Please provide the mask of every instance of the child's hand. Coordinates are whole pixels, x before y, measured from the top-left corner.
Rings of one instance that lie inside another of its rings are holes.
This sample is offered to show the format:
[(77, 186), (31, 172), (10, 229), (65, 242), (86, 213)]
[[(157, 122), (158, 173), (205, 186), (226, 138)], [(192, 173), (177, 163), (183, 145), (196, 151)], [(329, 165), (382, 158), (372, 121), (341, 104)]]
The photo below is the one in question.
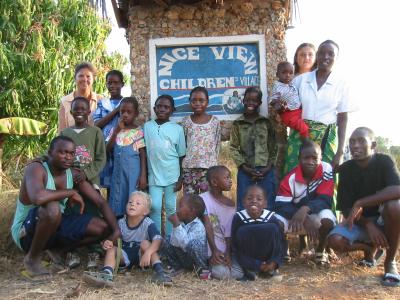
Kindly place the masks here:
[(105, 240), (104, 242), (103, 240), (102, 247), (104, 250), (108, 250), (114, 247), (113, 241), (109, 240)]
[(180, 221), (176, 213), (173, 214), (168, 217), (168, 219), (172, 224), (175, 228), (176, 227), (180, 225)]
[(149, 251), (145, 251), (142, 255), (140, 261), (139, 265), (140, 265), (141, 268), (144, 268), (150, 266), (151, 262), (151, 253)]
[(181, 190), (182, 189), (183, 181), (181, 177), (179, 177), (177, 182), (175, 183), (174, 192), (177, 192)]
[(218, 265), (225, 264), (224, 255), (220, 250), (216, 249), (212, 252), (212, 255), (210, 259), (210, 264), (213, 265)]
[(139, 190), (145, 190), (147, 187), (147, 179), (145, 175), (141, 175), (139, 178), (137, 186)]

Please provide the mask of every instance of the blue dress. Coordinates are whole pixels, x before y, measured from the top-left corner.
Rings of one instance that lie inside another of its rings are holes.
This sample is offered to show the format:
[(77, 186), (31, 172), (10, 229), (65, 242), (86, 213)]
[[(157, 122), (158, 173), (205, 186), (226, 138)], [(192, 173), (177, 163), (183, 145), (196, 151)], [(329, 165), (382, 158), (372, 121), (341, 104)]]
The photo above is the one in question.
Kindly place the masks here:
[(114, 163), (111, 181), (109, 205), (116, 216), (121, 216), (125, 214), (127, 202), (131, 193), (137, 190), (137, 186), (140, 173), (140, 164), (139, 149), (145, 147), (143, 131), (137, 128), (136, 129), (122, 130), (117, 136), (113, 151)]

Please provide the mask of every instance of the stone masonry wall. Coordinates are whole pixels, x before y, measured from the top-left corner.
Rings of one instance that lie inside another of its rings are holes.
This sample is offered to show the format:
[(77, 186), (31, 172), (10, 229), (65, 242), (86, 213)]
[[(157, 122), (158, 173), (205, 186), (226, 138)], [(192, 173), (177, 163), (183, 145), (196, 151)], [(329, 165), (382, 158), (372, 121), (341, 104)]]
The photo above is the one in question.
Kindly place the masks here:
[[(284, 41), (286, 20), (283, 0), (260, 0), (248, 1), (224, 0), (222, 5), (218, 5), (215, 0), (209, 0), (190, 5), (175, 5), (164, 8), (149, 0), (147, 5), (138, 5), (130, 7), (129, 16), (128, 38), (131, 49), (130, 57), (131, 61), (131, 80), (132, 94), (138, 97), (140, 103), (141, 117), (141, 122), (145, 121), (150, 115), (150, 85), (149, 62), (149, 39), (171, 37), (201, 37), (258, 34), (264, 34), (266, 42), (267, 80), (269, 88), (275, 78), (276, 66), (279, 62), (286, 59), (286, 47)], [(229, 137), (230, 122), (224, 122), (223, 139)]]

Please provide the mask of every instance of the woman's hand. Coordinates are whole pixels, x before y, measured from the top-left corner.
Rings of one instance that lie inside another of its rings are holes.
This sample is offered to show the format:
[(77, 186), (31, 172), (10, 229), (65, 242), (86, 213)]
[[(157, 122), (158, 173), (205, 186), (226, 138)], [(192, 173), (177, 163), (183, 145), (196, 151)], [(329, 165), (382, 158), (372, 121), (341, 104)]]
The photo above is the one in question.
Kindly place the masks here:
[(331, 165), (333, 169), (334, 173), (336, 173), (337, 172), (339, 167), (342, 162), (343, 157), (343, 153), (338, 151), (334, 156), (331, 162)]

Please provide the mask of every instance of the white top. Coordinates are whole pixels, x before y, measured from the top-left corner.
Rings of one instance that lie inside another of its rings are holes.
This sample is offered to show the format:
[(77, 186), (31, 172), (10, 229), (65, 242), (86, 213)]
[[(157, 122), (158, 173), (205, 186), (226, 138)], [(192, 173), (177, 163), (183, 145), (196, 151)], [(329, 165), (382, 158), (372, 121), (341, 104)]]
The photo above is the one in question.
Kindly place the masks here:
[(300, 98), (302, 105), (302, 118), (308, 120), (319, 122), (327, 125), (335, 123), (337, 122), (337, 113), (350, 112), (355, 110), (350, 99), (350, 92), (348, 84), (342, 79), (338, 77), (334, 70), (332, 71), (327, 80), (319, 90), (317, 90), (316, 75), (316, 70), (314, 71), (305, 73), (298, 76), (293, 80), (294, 86), (298, 89)]

